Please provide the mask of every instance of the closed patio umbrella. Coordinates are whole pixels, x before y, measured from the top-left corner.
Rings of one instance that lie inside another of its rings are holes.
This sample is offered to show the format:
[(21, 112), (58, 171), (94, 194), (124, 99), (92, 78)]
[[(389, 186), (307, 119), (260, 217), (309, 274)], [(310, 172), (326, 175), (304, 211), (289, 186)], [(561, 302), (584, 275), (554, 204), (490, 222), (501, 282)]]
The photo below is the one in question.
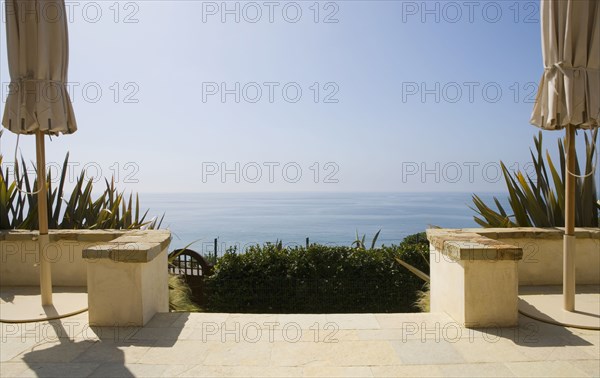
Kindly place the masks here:
[(575, 311), (575, 179), (575, 130), (597, 128), (600, 115), (600, 2), (596, 0), (541, 0), (542, 49), (544, 65), (544, 70), (531, 119), (531, 123), (543, 129), (550, 130), (566, 129), (566, 162), (567, 170), (565, 180), (565, 232), (563, 246), (563, 282), (564, 310)]
[(66, 89), (68, 62), (68, 31), (64, 0), (7, 0), (5, 4), (7, 49), (8, 63), (11, 80), (2, 122), (4, 127), (17, 134), (34, 134), (36, 138), (37, 185), (39, 228), (40, 281), (42, 305), (52, 305), (51, 265), (43, 252), (49, 241), (48, 232), (47, 195), (45, 165), (45, 135), (71, 134), (77, 130), (76, 122), (69, 96)]

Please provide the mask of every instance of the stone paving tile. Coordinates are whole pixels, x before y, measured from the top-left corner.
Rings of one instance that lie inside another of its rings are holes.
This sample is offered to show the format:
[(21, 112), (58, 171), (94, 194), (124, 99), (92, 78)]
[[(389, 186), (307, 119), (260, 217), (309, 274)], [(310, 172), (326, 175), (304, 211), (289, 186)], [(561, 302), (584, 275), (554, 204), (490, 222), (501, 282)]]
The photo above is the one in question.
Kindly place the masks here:
[(315, 343), (291, 343), (281, 342), (275, 344), (271, 356), (271, 364), (278, 366), (341, 366), (340, 362), (337, 358), (339, 353), (340, 348), (337, 348), (335, 344)]
[(379, 314), (374, 314), (381, 328), (390, 329), (405, 328), (407, 324), (411, 326), (415, 324), (419, 325), (424, 322), (429, 324), (434, 323), (446, 324), (449, 323), (456, 323), (451, 317), (444, 313), (414, 313), (392, 314), (385, 314), (377, 313)]
[(371, 366), (371, 370), (374, 377), (442, 377), (444, 376), (440, 370), (438, 365), (398, 365), (394, 366)]
[(522, 329), (518, 327), (508, 328), (491, 327), (481, 328), (466, 328), (455, 321), (446, 314), (433, 313), (429, 314), (418, 313), (416, 314), (375, 314), (381, 326), (381, 330), (372, 332), (359, 330), (361, 335), (365, 337), (405, 340), (411, 339), (440, 341), (441, 340), (457, 341), (460, 339), (473, 339), (477, 338), (496, 339), (500, 337), (510, 339), (525, 339), (535, 331)]
[[(577, 349), (596, 357), (600, 356), (600, 331), (596, 331), (596, 335), (587, 335), (583, 334), (581, 335), (577, 335), (577, 339), (578, 343), (576, 345)], [(573, 343), (573, 338), (567, 340)]]
[(355, 330), (351, 333), (356, 336), (360, 340), (403, 340), (407, 339), (407, 337), (404, 330), (400, 329), (375, 329), (371, 330)]
[(15, 377), (19, 376), (30, 368), (26, 363), (20, 362), (2, 362), (0, 365), (0, 377), (6, 378), (11, 377)]
[(271, 365), (276, 366), (300, 366), (300, 367), (313, 365), (320, 366), (332, 365), (332, 350), (329, 344), (317, 343), (313, 344), (299, 343), (293, 343), (280, 342), (274, 343), (271, 355)]
[(572, 365), (577, 369), (585, 373), (590, 377), (600, 377), (600, 357), (597, 356), (595, 359), (585, 360), (576, 360), (568, 361), (568, 363)]
[(146, 364), (154, 364), (158, 363), (170, 365), (199, 364), (203, 363), (209, 350), (209, 345), (188, 340), (179, 340), (175, 341), (167, 340), (160, 340), (153, 346), (141, 357), (137, 363)]
[(197, 340), (205, 342), (269, 342), (334, 342), (341, 341), (360, 340), (356, 330), (339, 330), (332, 327), (325, 329), (304, 329), (294, 326), (289, 326), (288, 322), (288, 327), (284, 328), (277, 326), (270, 329), (264, 329), (260, 328), (256, 325), (246, 324), (244, 327), (225, 329), (219, 325), (193, 329), (190, 335), (184, 338), (190, 340)]
[(379, 330), (357, 330), (359, 336), (366, 339), (409, 340), (417, 340), (437, 342), (443, 340), (455, 342), (461, 339), (467, 339), (471, 340), (484, 338), (488, 340), (494, 340), (500, 338), (504, 338), (512, 340), (521, 339), (527, 339), (527, 335), (517, 328), (481, 328), (477, 329), (461, 327), (457, 322), (423, 322), (403, 322), (402, 327), (390, 328), (383, 328)]
[(143, 327), (136, 331), (129, 339), (133, 341), (142, 340), (184, 340), (189, 338), (194, 331), (194, 329), (185, 327), (181, 328), (175, 327)]
[(334, 353), (333, 366), (349, 366), (392, 365), (401, 363), (389, 341), (349, 341), (347, 342), (341, 342), (333, 344), (324, 343), (324, 345), (331, 345), (332, 352)]
[(59, 342), (50, 342), (40, 343), (33, 346), (12, 359), (14, 361), (24, 361), (28, 363), (66, 363), (71, 362), (97, 342), (91, 341), (66, 341), (62, 340)]
[(166, 367), (165, 365), (161, 366), (142, 364), (126, 364), (115, 362), (106, 362), (98, 366), (89, 377), (97, 377), (101, 378), (114, 377), (160, 377)]
[(531, 340), (537, 341), (538, 340), (544, 341), (544, 340), (556, 337), (561, 337), (567, 340), (571, 340), (572, 343), (582, 342), (580, 341), (590, 337), (599, 337), (599, 331), (592, 331), (581, 329), (566, 328), (556, 325), (546, 324), (529, 319), (528, 321), (519, 325), (519, 328), (524, 330), (520, 334), (522, 342), (527, 342)]
[(199, 328), (203, 327), (205, 323), (220, 324), (224, 322), (229, 318), (230, 314), (226, 313), (189, 313), (186, 320), (185, 327)]
[(277, 322), (279, 322), (281, 327), (287, 324), (292, 324), (298, 325), (301, 329), (306, 330), (319, 328), (322, 329), (328, 321), (326, 314), (279, 314), (277, 317)]
[(82, 340), (89, 341), (125, 342), (133, 340), (133, 336), (143, 327), (101, 327), (92, 326), (83, 329), (73, 340), (80, 341)]
[(181, 377), (264, 377), (303, 377), (303, 368), (299, 367), (275, 367), (271, 366), (267, 367), (243, 366), (212, 366), (196, 365), (174, 376)]
[(339, 329), (380, 329), (381, 327), (374, 314), (327, 314), (326, 317), (328, 323), (332, 323)]
[[(596, 336), (578, 335), (562, 327), (554, 326), (541, 330), (537, 325), (534, 327), (511, 329), (516, 332), (513, 337), (503, 338), (510, 333), (508, 332), (495, 333), (503, 336), (497, 337), (491, 333), (484, 339), (493, 343), (500, 342), (501, 344), (508, 343), (505, 349), (509, 349), (515, 352), (523, 355), (523, 360), (539, 361), (546, 360), (563, 360), (587, 358), (593, 358), (599, 356), (598, 345), (600, 344), (600, 340), (592, 339), (588, 339)], [(483, 351), (486, 347), (478, 350)]]
[(28, 366), (30, 367), (18, 376), (23, 377), (54, 377), (58, 378), (81, 377), (88, 377), (99, 365), (95, 363), (34, 363)]
[[(161, 377), (165, 377), (170, 378), (174, 377), (185, 376), (186, 372), (199, 365), (193, 363), (192, 361), (187, 364), (182, 365), (180, 364), (158, 365), (149, 365), (156, 367), (157, 371), (161, 371)], [(165, 366), (164, 370), (162, 370), (161, 366)], [(134, 364), (136, 366), (140, 364)], [(156, 377), (156, 374), (153, 376)]]
[(479, 363), (475, 364), (458, 364), (438, 365), (439, 370), (444, 377), (472, 377), (476, 378), (485, 377), (513, 377), (515, 376), (511, 370), (503, 363)]
[(91, 377), (105, 378), (106, 377), (146, 377), (150, 378), (161, 377), (176, 377), (193, 367), (186, 365), (147, 364), (141, 364), (129, 363), (125, 365), (117, 363), (112, 363), (108, 362), (102, 364), (95, 369), (91, 375)]
[[(228, 335), (225, 331), (221, 331), (220, 325), (214, 326), (208, 326), (207, 324), (206, 328), (193, 328), (190, 334), (187, 338), (187, 340), (206, 343), (209, 342), (226, 342), (228, 338), (230, 341), (234, 342), (236, 337), (240, 342), (242, 338), (242, 332), (241, 330), (234, 335)], [(268, 338), (268, 334), (266, 331), (264, 336)], [(254, 337), (253, 335), (249, 337)]]
[(329, 328), (327, 329), (320, 329), (318, 335), (313, 331), (306, 333), (307, 337), (307, 341), (315, 342), (330, 343), (336, 342), (355, 341), (368, 341), (368, 339), (361, 339), (358, 333), (363, 330), (337, 329)]
[(515, 344), (510, 340), (502, 338), (491, 339), (481, 338), (474, 339), (462, 339), (454, 344), (455, 350), (457, 350), (465, 361), (469, 363), (495, 362), (518, 361), (526, 361), (530, 359), (527, 356), (518, 350)]
[(349, 377), (373, 377), (371, 369), (367, 366), (345, 367), (315, 367), (303, 367), (303, 377), (338, 377), (342, 378)]
[(568, 362), (564, 361), (525, 361), (523, 362), (508, 362), (504, 364), (518, 377), (587, 377), (586, 373), (576, 367)]
[[(15, 376), (163, 376), (167, 377), (184, 376), (376, 376), (600, 376), (600, 332), (559, 327), (542, 323), (521, 316), (519, 326), (512, 328), (467, 329), (460, 327), (445, 314), (251, 314), (172, 313), (158, 315), (145, 327), (88, 327), (86, 317), (70, 318), (17, 328), (4, 324), (0, 328), (0, 374), (1, 378)], [(210, 337), (203, 341), (208, 331)]]
[(39, 341), (46, 340), (56, 341), (60, 338), (73, 339), (79, 335), (84, 330), (89, 328), (88, 322), (78, 319), (70, 319), (61, 321), (57, 320), (43, 322), (23, 323), (0, 323), (0, 339), (11, 338), (34, 338)]
[[(462, 338), (466, 338), (470, 339), (481, 338), (488, 340), (495, 340), (500, 338), (512, 341), (516, 343), (525, 343), (539, 340), (539, 335), (533, 330), (529, 330), (524, 328), (516, 327), (501, 328), (497, 327), (475, 328), (466, 328), (462, 327), (461, 332)], [(453, 329), (448, 328), (445, 333), (451, 335), (453, 334)]]
[(9, 361), (27, 351), (31, 349), (35, 345), (41, 341), (37, 337), (31, 338), (2, 338), (0, 344), (0, 363), (4, 363), (5, 361)]
[(321, 323), (312, 328), (299, 328), (291, 323), (286, 323), (288, 327), (276, 328), (271, 335), (274, 342), (296, 342), (319, 343), (334, 343), (348, 341), (357, 341), (361, 339), (357, 335), (358, 330), (352, 329), (342, 329), (338, 328), (337, 324), (329, 322)]
[(174, 320), (170, 327), (175, 328), (194, 328), (194, 318), (192, 318), (190, 313), (181, 313), (181, 314), (178, 318)]
[(428, 365), (458, 363), (464, 363), (466, 362), (462, 355), (455, 349), (455, 344), (444, 340), (437, 342), (423, 342), (420, 340), (408, 340), (406, 341), (390, 341), (403, 365), (404, 364)]
[(183, 316), (187, 321), (188, 317), (188, 313), (183, 313), (172, 312), (170, 313), (157, 313), (144, 327), (170, 327), (176, 324), (176, 326), (181, 326), (183, 322), (179, 321)]
[(237, 324), (241, 329), (252, 323), (252, 326), (257, 325), (264, 329), (271, 327), (278, 322), (279, 314), (230, 314), (225, 321), (225, 326), (228, 329), (233, 329)]
[(340, 367), (349, 366), (390, 365), (397, 365), (401, 363), (392, 346), (386, 341), (345, 341), (347, 342), (329, 343), (284, 343), (286, 342), (273, 343), (273, 347), (271, 355), (271, 364), (274, 366), (336, 366)]
[(535, 361), (569, 360), (586, 359), (600, 358), (599, 354), (593, 352), (594, 346), (583, 346), (561, 345), (557, 343), (557, 345), (539, 346), (534, 345), (523, 346), (517, 345), (513, 346), (513, 350), (524, 355), (524, 360)]
[(242, 341), (240, 342), (225, 342), (227, 343), (218, 342), (206, 343), (196, 342), (195, 345), (207, 346), (206, 355), (203, 365), (230, 366), (270, 366), (271, 353), (274, 343), (262, 342), (253, 343)]
[(152, 341), (152, 343), (137, 343), (103, 342), (105, 341), (95, 343), (74, 359), (73, 362), (85, 362), (108, 363), (119, 363), (123, 364), (136, 363), (145, 355), (156, 342), (157, 341)]

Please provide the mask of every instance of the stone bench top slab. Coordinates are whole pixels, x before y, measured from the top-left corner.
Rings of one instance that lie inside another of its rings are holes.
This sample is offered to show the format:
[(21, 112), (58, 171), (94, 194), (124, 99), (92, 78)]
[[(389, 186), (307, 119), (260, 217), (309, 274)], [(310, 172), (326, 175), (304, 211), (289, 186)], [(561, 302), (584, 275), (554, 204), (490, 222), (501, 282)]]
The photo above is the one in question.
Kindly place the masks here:
[[(50, 238), (58, 240), (62, 239), (71, 240), (96, 240), (109, 237), (116, 238), (120, 236), (144, 236), (162, 234), (170, 234), (169, 230), (136, 230), (106, 229), (94, 230), (88, 229), (50, 229), (49, 232)], [(0, 230), (0, 240), (31, 240), (31, 238), (37, 237), (40, 233), (36, 230), (16, 230)]]
[[(49, 238), (51, 242), (65, 241), (98, 242), (110, 241), (120, 236), (133, 231), (121, 230), (110, 230), (105, 229), (101, 230), (64, 230), (49, 230)], [(0, 233), (0, 241), (27, 241), (36, 240), (39, 235), (39, 231), (21, 230), (2, 230)]]
[[(50, 242), (68, 241), (101, 244), (90, 247), (83, 251), (83, 259), (109, 259), (114, 261), (135, 263), (148, 262), (154, 259), (161, 251), (167, 247), (171, 237), (170, 231), (166, 230), (49, 230), (49, 236)], [(36, 241), (39, 235), (39, 231), (19, 230), (2, 230), (0, 234), (0, 241)]]
[(84, 249), (82, 258), (91, 260), (100, 259), (108, 259), (114, 261), (129, 263), (145, 263), (153, 260), (163, 250), (168, 247), (171, 238), (169, 230), (151, 230), (149, 231), (132, 231), (124, 233), (120, 236), (104, 244), (94, 246)]
[(439, 252), (453, 260), (459, 261), (486, 260), (494, 261), (499, 260), (520, 260), (523, 256), (523, 252), (521, 248), (495, 240), (477, 233), (470, 230), (458, 229), (429, 229), (426, 231), (428, 240)]
[[(560, 227), (545, 228), (529, 227), (517, 227), (513, 228), (475, 228), (453, 229), (427, 229), (427, 237), (431, 244), (439, 251), (455, 260), (517, 260), (522, 259), (523, 252), (520, 248), (507, 243), (503, 243), (501, 239), (516, 239), (520, 238), (541, 239), (562, 239), (564, 234), (564, 228)], [(575, 228), (575, 238), (600, 240), (600, 228), (584, 227)]]
[[(549, 239), (562, 239), (564, 234), (564, 228), (562, 227), (543, 228), (533, 227), (516, 227), (514, 228), (466, 228), (461, 230), (468, 232), (473, 232), (493, 239), (514, 238), (530, 238), (534, 239), (538, 238)], [(600, 239), (600, 228), (584, 227), (579, 227), (575, 229), (575, 237), (582, 239), (590, 238), (593, 239)]]

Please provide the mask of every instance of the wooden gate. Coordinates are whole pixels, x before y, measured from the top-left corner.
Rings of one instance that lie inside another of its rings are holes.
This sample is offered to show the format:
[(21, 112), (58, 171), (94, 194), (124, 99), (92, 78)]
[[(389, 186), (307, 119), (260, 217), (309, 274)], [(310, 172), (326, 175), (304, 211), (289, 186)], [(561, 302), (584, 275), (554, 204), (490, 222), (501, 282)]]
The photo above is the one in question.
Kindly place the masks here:
[(183, 278), (192, 291), (192, 300), (201, 306), (205, 306), (207, 302), (207, 292), (205, 282), (205, 277), (212, 275), (213, 270), (213, 266), (207, 262), (203, 256), (193, 250), (187, 249), (177, 249), (169, 254), (169, 273), (179, 275)]

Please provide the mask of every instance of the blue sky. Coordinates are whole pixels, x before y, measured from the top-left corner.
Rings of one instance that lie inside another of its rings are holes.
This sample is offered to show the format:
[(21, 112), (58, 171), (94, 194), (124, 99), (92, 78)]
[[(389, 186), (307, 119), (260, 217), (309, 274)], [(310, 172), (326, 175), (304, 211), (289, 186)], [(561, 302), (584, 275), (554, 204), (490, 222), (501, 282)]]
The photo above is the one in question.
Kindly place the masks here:
[[(69, 2), (70, 58), (69, 82), (79, 129), (74, 135), (56, 138), (47, 145), (47, 160), (58, 164), (70, 150), (74, 173), (86, 166), (89, 176), (110, 176), (116, 172), (120, 188), (141, 192), (333, 191), (502, 191), (497, 162), (502, 160), (512, 167), (526, 167), (537, 129), (528, 123), (542, 68), (540, 42), (539, 5), (537, 1), (457, 2), (368, 1), (226, 2), (229, 13), (223, 11), (223, 2), (179, 1), (89, 2)], [(1, 81), (4, 88), (9, 81), (3, 20), (0, 48)], [(5, 132), (0, 147), (6, 161), (12, 161), (16, 138)], [(19, 147), (27, 159), (34, 159), (33, 137), (21, 137)], [(553, 152), (561, 132), (544, 132), (545, 145)], [(7, 91), (3, 89), (1, 111)]]

